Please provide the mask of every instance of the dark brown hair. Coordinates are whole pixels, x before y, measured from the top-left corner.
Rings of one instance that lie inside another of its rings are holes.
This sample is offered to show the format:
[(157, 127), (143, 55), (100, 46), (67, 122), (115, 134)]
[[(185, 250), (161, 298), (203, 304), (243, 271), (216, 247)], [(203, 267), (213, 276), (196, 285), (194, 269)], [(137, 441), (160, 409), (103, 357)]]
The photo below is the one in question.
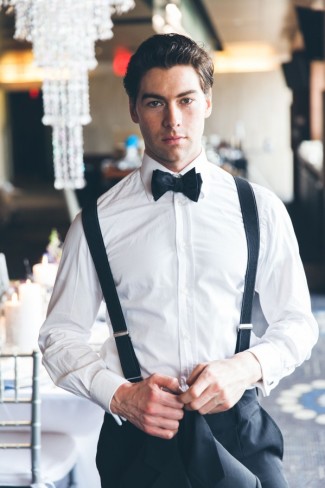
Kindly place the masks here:
[(185, 36), (177, 34), (159, 34), (151, 37), (144, 41), (130, 59), (124, 79), (124, 86), (128, 95), (134, 103), (137, 97), (141, 80), (147, 71), (155, 67), (168, 69), (176, 65), (189, 65), (193, 67), (198, 74), (202, 90), (206, 95), (213, 84), (213, 76), (214, 68), (212, 60), (206, 51), (191, 39)]

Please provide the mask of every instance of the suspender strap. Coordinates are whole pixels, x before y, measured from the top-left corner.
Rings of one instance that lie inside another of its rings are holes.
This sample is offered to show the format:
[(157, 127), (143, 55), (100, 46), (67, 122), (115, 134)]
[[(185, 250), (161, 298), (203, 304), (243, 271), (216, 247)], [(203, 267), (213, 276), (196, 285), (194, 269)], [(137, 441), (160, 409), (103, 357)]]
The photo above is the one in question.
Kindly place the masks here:
[(239, 200), (241, 208), (243, 220), (247, 243), (248, 255), (247, 265), (243, 298), (241, 312), (240, 323), (238, 330), (236, 348), (236, 353), (241, 352), (249, 348), (252, 325), (251, 323), (253, 299), (254, 295), (257, 268), (259, 251), (260, 236), (258, 215), (255, 197), (252, 187), (246, 180), (238, 177), (234, 177), (237, 188)]
[(113, 330), (121, 365), (125, 378), (132, 382), (142, 381), (140, 369), (127, 328), (116, 289), (110, 267), (98, 219), (97, 202), (95, 199), (82, 210), (82, 222), (84, 231), (97, 273), (110, 318)]
[[(117, 348), (124, 376), (131, 382), (142, 381), (140, 369), (127, 328), (116, 289), (108, 260), (105, 246), (99, 224), (96, 199), (82, 210), (82, 221), (85, 234), (95, 266), (112, 325)], [(255, 197), (251, 185), (242, 178), (234, 177), (238, 193), (243, 219), (248, 251), (248, 257), (243, 298), (241, 312), (240, 323), (237, 336), (236, 353), (241, 352), (249, 348), (252, 325), (251, 321), (259, 248), (259, 223)]]

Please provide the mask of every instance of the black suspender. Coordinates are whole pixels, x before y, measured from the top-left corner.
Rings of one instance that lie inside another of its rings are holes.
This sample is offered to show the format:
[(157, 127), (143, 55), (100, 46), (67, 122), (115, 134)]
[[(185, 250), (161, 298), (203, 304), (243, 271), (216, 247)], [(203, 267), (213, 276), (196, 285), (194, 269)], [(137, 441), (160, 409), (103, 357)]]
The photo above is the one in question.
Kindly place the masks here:
[(110, 267), (102, 235), (98, 218), (97, 205), (97, 201), (95, 200), (82, 210), (82, 221), (85, 234), (97, 273), (110, 318), (113, 330), (121, 365), (125, 378), (132, 382), (137, 382), (142, 380), (140, 369), (127, 328), (116, 289)]
[[(82, 210), (82, 221), (85, 234), (102, 290), (110, 318), (124, 376), (131, 382), (142, 381), (141, 372), (127, 328), (109, 264), (107, 254), (99, 224), (96, 199)], [(250, 343), (252, 307), (255, 285), (259, 248), (259, 224), (255, 198), (251, 185), (245, 179), (234, 177), (236, 183), (243, 219), (248, 251), (248, 259), (245, 280), (245, 285), (242, 304), (240, 322), (238, 329), (236, 349), (236, 354), (249, 348)]]
[(252, 325), (251, 322), (253, 301), (259, 252), (260, 239), (258, 213), (256, 205), (255, 195), (251, 186), (247, 181), (238, 177), (234, 177), (237, 188), (242, 214), (247, 243), (248, 256), (243, 297), (240, 320), (240, 324), (238, 330), (236, 348), (236, 353), (243, 351), (249, 348)]

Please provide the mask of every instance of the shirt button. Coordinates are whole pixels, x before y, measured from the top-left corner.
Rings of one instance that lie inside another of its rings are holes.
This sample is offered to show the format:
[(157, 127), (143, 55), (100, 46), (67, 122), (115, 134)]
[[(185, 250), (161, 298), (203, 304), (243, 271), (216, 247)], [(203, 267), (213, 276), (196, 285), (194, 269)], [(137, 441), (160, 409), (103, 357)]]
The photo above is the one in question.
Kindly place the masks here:
[(185, 376), (181, 376), (180, 381), (180, 387), (183, 392), (185, 392), (188, 388), (188, 386), (186, 382), (186, 378)]
[(178, 206), (182, 206), (186, 205), (187, 201), (186, 197), (184, 195), (180, 194), (177, 194), (175, 195), (176, 203)]

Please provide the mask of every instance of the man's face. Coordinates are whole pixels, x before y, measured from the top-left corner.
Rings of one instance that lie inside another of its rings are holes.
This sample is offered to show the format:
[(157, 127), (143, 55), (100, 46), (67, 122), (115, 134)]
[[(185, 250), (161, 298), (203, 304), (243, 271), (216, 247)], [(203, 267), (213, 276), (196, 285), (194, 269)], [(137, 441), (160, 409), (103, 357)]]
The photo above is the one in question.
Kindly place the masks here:
[(168, 69), (158, 68), (151, 68), (142, 78), (137, 99), (135, 104), (130, 103), (130, 112), (133, 121), (139, 124), (142, 135), (144, 139), (146, 154), (173, 171), (180, 171), (200, 154), (201, 148), (201, 139), (203, 134), (205, 118), (211, 114), (211, 95), (205, 95), (201, 88), (198, 75), (192, 66), (178, 65)]

